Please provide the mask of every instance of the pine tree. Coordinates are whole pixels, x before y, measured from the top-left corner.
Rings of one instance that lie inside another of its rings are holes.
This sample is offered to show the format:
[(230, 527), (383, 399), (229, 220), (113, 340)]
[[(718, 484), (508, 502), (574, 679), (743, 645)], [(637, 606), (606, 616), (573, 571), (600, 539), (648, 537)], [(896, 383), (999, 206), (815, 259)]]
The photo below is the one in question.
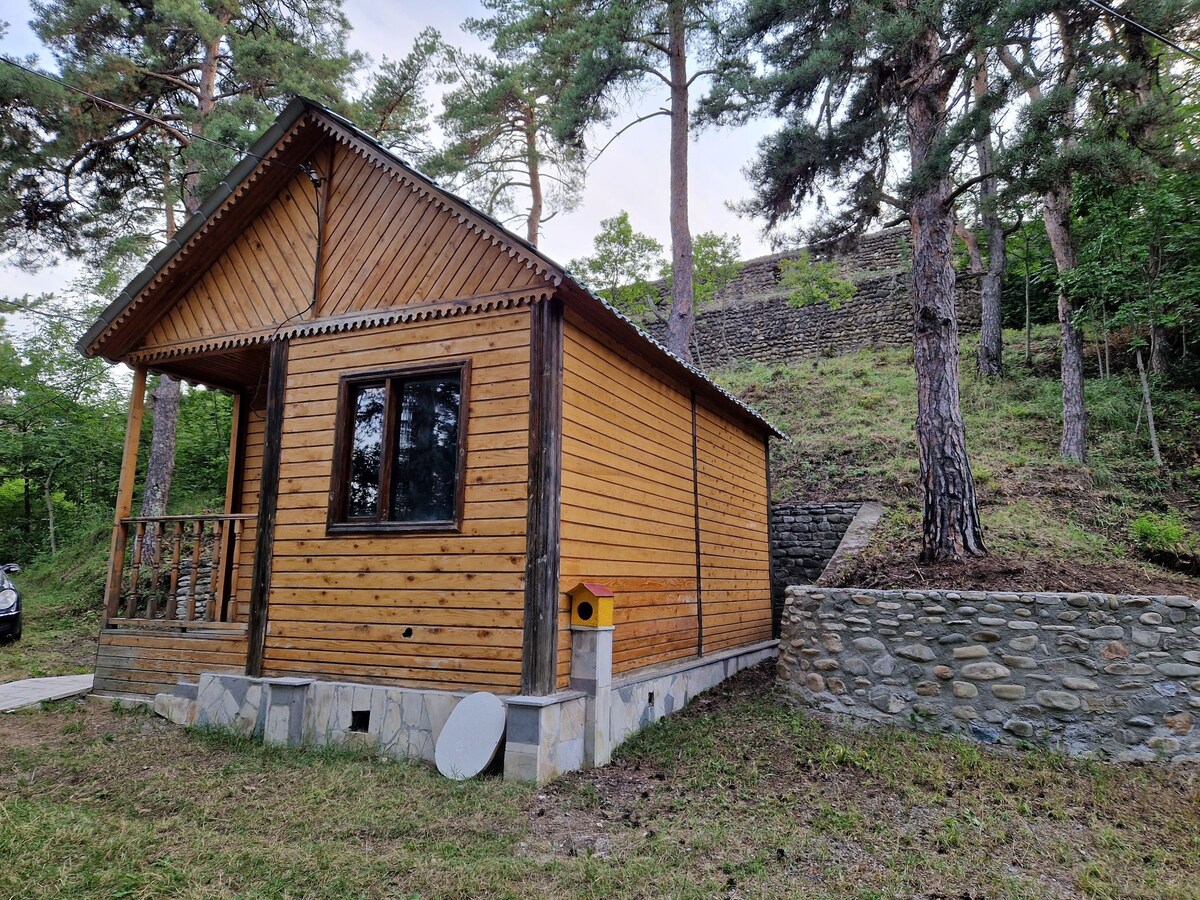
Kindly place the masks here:
[(691, 338), (695, 323), (693, 242), (688, 217), (688, 140), (691, 130), (690, 93), (695, 80), (711, 73), (705, 68), (689, 70), (689, 56), (707, 58), (713, 34), (719, 30), (727, 4), (719, 0), (485, 0), (485, 6), (493, 12), (494, 32), (511, 46), (525, 44), (552, 76), (564, 82), (555, 117), (558, 138), (581, 147), (590, 128), (613, 121), (626, 107), (629, 95), (643, 93), (652, 86), (665, 85), (669, 96), (664, 107), (625, 125), (618, 135), (634, 124), (660, 115), (669, 117), (670, 220), (672, 251), (672, 303), (667, 325), (666, 346), (683, 359), (691, 360)]
[[(954, 200), (972, 182), (952, 186), (953, 154), (970, 139), (977, 121), (952, 108), (951, 96), (971, 74), (971, 60), (990, 26), (992, 4), (973, 1), (930, 3), (913, 0), (823, 0), (802, 5), (778, 0), (749, 0), (741, 25), (730, 34), (721, 70), (705, 107), (716, 120), (739, 121), (768, 110), (784, 119), (782, 129), (762, 141), (758, 158), (748, 170), (756, 192), (749, 206), (774, 227), (796, 214), (831, 182), (847, 188), (845, 205), (825, 217), (822, 234), (848, 236), (880, 216), (885, 201), (904, 208), (911, 226), (914, 351), (918, 398), (917, 439), (923, 500), (923, 561), (983, 555), (985, 551), (959, 398), (959, 356), (952, 249)], [(907, 149), (909, 174), (896, 198), (887, 192), (894, 145)]]
[[(443, 97), (443, 110), (438, 120), (446, 134), (448, 144), (426, 164), (431, 175), (449, 177), (455, 187), (476, 201), (486, 211), (506, 221), (523, 219), (527, 241), (536, 246), (544, 223), (578, 205), (585, 175), (584, 158), (580, 148), (557, 136), (552, 117), (556, 85), (533, 59), (523, 59), (516, 53), (502, 53), (497, 59), (450, 49), (444, 69), (456, 87)], [(486, 36), (486, 26), (477, 29)]]
[[(301, 8), (283, 0), (141, 0), (121, 0), (100, 4), (82, 0), (46, 0), (34, 4), (33, 30), (53, 54), (60, 75), (68, 84), (122, 105), (132, 113), (69, 91), (61, 94), (57, 130), (47, 133), (39, 152), (38, 181), (82, 207), (80, 216), (93, 221), (119, 215), (125, 228), (172, 236), (179, 204), (188, 216), (197, 213), (203, 199), (238, 158), (232, 147), (247, 146), (270, 122), (292, 94), (303, 94), (337, 105), (360, 58), (346, 50), (347, 23), (338, 0), (311, 0)], [(158, 516), (166, 510), (174, 466), (175, 423), (178, 417), (179, 383), (164, 375), (152, 393), (154, 426), (141, 515)]]

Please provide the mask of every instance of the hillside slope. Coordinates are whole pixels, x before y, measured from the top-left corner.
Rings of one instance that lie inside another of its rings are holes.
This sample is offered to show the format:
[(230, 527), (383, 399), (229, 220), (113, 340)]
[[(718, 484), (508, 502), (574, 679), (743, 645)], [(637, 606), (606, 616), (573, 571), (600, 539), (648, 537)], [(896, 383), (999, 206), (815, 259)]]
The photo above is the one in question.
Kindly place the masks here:
[(1160, 471), (1152, 462), (1144, 417), (1138, 426), (1141, 398), (1135, 371), (1117, 371), (1111, 379), (1088, 378), (1089, 467), (1066, 466), (1057, 459), (1061, 414), (1054, 330), (1038, 333), (1030, 366), (1018, 351), (1021, 335), (1008, 334), (1007, 378), (992, 384), (973, 376), (974, 346), (968, 339), (963, 346), (963, 411), (990, 557), (961, 566), (918, 566), (920, 519), (917, 460), (913, 424), (917, 413), (911, 351), (881, 350), (778, 367), (745, 366), (716, 373), (720, 381), (774, 420), (792, 439), (775, 446), (772, 459), (775, 500), (880, 499), (889, 510), (869, 549), (835, 577), (840, 583), (877, 587), (913, 586), (1041, 590), (1104, 590), (1116, 592), (1200, 593), (1195, 554), (1200, 525), (1200, 402), (1194, 388), (1154, 388), (1155, 415), (1166, 464)]

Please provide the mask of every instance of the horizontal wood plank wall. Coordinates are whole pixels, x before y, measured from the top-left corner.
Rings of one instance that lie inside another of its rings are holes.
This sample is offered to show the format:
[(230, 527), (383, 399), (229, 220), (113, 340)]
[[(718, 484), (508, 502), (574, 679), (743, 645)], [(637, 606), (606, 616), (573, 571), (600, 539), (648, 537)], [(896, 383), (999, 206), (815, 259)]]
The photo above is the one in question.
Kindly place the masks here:
[(305, 310), (311, 303), (315, 245), (316, 204), (314, 187), (306, 175), (297, 175), (246, 227), (234, 241), (148, 332), (138, 348), (151, 349), (190, 344), (219, 336), (269, 333), (278, 323)]
[(767, 639), (772, 637), (767, 509), (767, 484), (763, 437), (746, 431), (700, 397), (697, 406), (697, 455), (699, 474), (701, 573), (703, 592), (704, 654)]
[(564, 338), (562, 537), (562, 602), (559, 663), (560, 685), (565, 685), (569, 674), (569, 597), (564, 593), (585, 579), (604, 583), (615, 592), (614, 672), (622, 672), (696, 654), (698, 635), (690, 393), (583, 320), (568, 304)]
[(318, 318), (440, 299), (452, 299), (545, 284), (545, 280), (515, 256), (454, 219), (425, 188), (425, 194), (341, 144), (337, 144), (327, 214)]
[(158, 633), (120, 629), (101, 631), (99, 638), (94, 690), (98, 692), (147, 696), (171, 691), (180, 679), (195, 682), (201, 672), (244, 673), (246, 657), (246, 633)]
[[(513, 694), (519, 690), (523, 622), (529, 384), (529, 311), (519, 309), (375, 328), (344, 334), (293, 339), (289, 359), (279, 492), (264, 668), (266, 675), (304, 675), (425, 687), (484, 689)], [(451, 534), (325, 535), (339, 375), (453, 359), (471, 359), (463, 532)]]

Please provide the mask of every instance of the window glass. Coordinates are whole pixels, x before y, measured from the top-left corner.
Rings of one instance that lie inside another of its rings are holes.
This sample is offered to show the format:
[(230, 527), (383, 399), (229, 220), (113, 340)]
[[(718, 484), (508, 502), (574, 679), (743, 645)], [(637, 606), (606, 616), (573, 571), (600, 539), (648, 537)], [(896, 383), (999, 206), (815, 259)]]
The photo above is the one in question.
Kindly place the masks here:
[(395, 432), (389, 515), (390, 521), (409, 522), (449, 521), (455, 517), (459, 415), (461, 388), (459, 375), (443, 374), (397, 382), (395, 386)]
[(347, 518), (376, 517), (378, 509), (382, 452), (384, 433), (385, 388), (382, 384), (357, 388), (353, 398), (354, 419), (346, 510)]

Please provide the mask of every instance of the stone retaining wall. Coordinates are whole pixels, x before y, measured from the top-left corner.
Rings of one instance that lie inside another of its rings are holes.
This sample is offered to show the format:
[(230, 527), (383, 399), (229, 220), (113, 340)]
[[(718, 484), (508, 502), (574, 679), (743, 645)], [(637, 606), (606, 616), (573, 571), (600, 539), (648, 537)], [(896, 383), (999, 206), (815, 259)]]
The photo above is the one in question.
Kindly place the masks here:
[(1200, 761), (1200, 602), (1175, 596), (1119, 596), (1090, 593), (1034, 593), (858, 590), (792, 586), (786, 592), (778, 673), (782, 684), (808, 703), (835, 713), (956, 734), (991, 743), (1047, 745), (1075, 755), (1094, 754), (1125, 760)]
[[(717, 293), (708, 308), (698, 314), (694, 336), (695, 359), (701, 367), (710, 369), (745, 360), (770, 364), (795, 363), (804, 358), (839, 355), (870, 348), (911, 346), (913, 337), (910, 265), (905, 248), (908, 230), (906, 226), (862, 236), (852, 252), (832, 255), (817, 250), (813, 258), (837, 261), (843, 278), (853, 281), (857, 292), (834, 311), (823, 305), (795, 309), (787, 304), (788, 290), (779, 284), (781, 262), (799, 256), (800, 249), (747, 260), (737, 278)], [(980, 302), (977, 279), (959, 278), (956, 287), (956, 305), (960, 331), (966, 333), (980, 326)], [(651, 335), (660, 340), (665, 336), (665, 323), (649, 318), (641, 323)], [(664, 299), (670, 288), (662, 286)]]
[(833, 503), (773, 504), (771, 513), (772, 579), (774, 592), (782, 599), (789, 584), (813, 584), (824, 570), (862, 504), (858, 501)]

